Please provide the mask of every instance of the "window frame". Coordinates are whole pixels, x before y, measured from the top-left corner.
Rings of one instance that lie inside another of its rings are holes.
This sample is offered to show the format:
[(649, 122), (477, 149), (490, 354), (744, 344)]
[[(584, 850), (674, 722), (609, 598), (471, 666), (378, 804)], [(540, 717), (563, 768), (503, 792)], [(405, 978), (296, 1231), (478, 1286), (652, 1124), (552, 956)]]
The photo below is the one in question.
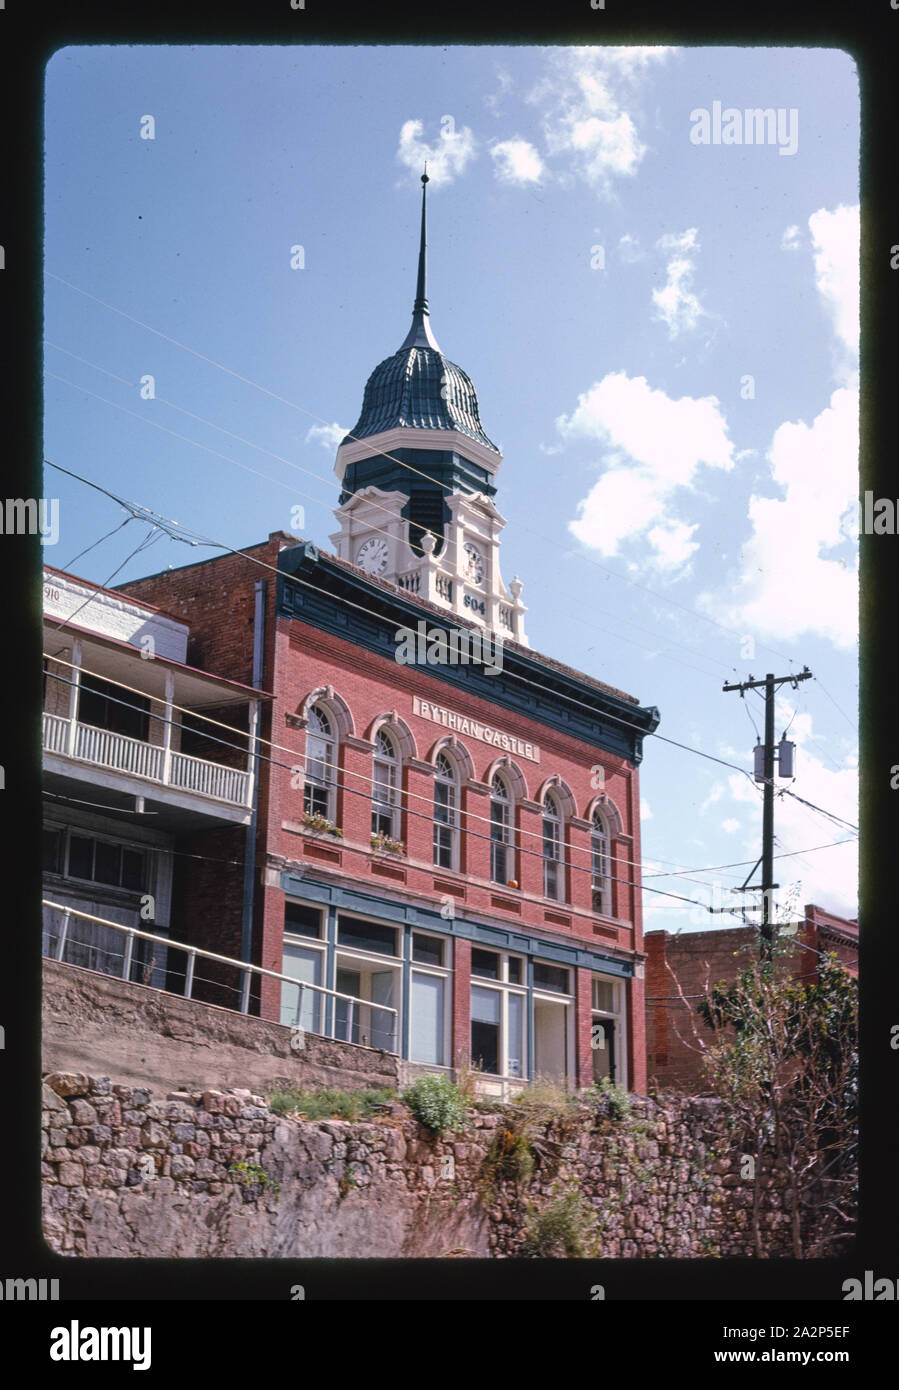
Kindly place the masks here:
[[(471, 991), (475, 989), (492, 990), (500, 994), (498, 1053), (501, 1069), (499, 1073), (483, 1072), (484, 1077), (491, 1080), (516, 1081), (525, 1082), (528, 1078), (528, 1030), (530, 1026), (528, 1003), (527, 970), (527, 957), (517, 952), (495, 950), (491, 947), (477, 947), (499, 957), (499, 978), (494, 979), (473, 974), (469, 969), (469, 1056), (475, 1061), (471, 1033)], [(518, 1075), (509, 1071), (509, 996), (515, 996), (521, 1000), (521, 1031), (519, 1069)], [(509, 978), (509, 962), (513, 959), (519, 963), (520, 983), (512, 983)]]
[[(490, 800), (490, 878), (491, 882), (507, 887), (516, 876), (514, 833), (514, 799), (511, 789), (502, 774), (496, 771), (491, 779)], [(499, 850), (504, 851), (505, 870), (502, 874), (498, 873)], [(495, 808), (500, 811), (499, 819), (494, 816)]]
[[(590, 848), (591, 858), (591, 903), (593, 912), (605, 916), (612, 916), (611, 846), (612, 838), (606, 818), (598, 806), (593, 812), (591, 828)], [(597, 875), (597, 859), (601, 864), (601, 873)]]
[[(450, 948), (452, 937), (413, 928), (409, 935), (409, 970), (410, 974), (408, 1006), (409, 1014), (409, 1061), (421, 1066), (432, 1066), (446, 1069), (448, 1065), (446, 1060), (450, 1055), (452, 1019), (452, 1004), (450, 990), (452, 967), (446, 963), (451, 957)], [(442, 981), (441, 1005), (442, 1025), (440, 1032), (440, 1062), (423, 1061), (414, 1056), (414, 1043), (412, 1023), (412, 1006), (415, 976), (423, 976)], [(441, 948), (441, 964), (414, 960), (414, 945), (416, 936), (422, 936), (439, 943)]]
[[(434, 765), (433, 831), (433, 867), (450, 872), (459, 872), (460, 854), (459, 819), (461, 778), (453, 761), (442, 748), (436, 755)], [(438, 785), (446, 789), (447, 801), (442, 805), (438, 802), (437, 793)], [(444, 863), (439, 856), (440, 850), (447, 854), (450, 863)], [(449, 769), (449, 776), (440, 773), (441, 763)], [(445, 819), (438, 817), (438, 808), (447, 811)]]
[[(626, 981), (620, 978), (603, 975), (601, 972), (591, 971), (591, 1046), (594, 1024), (610, 1021), (614, 1024), (615, 1049), (612, 1082), (627, 1089), (628, 1084), (627, 1037), (627, 998)], [(594, 1003), (595, 995), (594, 986), (598, 983), (608, 984), (612, 986), (613, 996), (613, 1007), (609, 1009), (600, 1008)]]
[[(565, 892), (564, 840), (565, 818), (559, 801), (552, 790), (547, 790), (543, 798), (542, 811), (543, 881), (544, 897), (556, 902), (566, 901)], [(553, 853), (547, 854), (548, 845), (554, 849)]]
[[(393, 995), (390, 1006), (397, 1011), (388, 1017), (392, 1028), (393, 1048), (387, 1050), (397, 1056), (401, 1056), (402, 1024), (405, 1006), (404, 989), (404, 949), (402, 928), (398, 924), (355, 912), (342, 913), (338, 910), (332, 969), (328, 985), (333, 990), (337, 989), (337, 975), (339, 970), (352, 970), (360, 965), (368, 974), (389, 972), (393, 980)], [(394, 931), (394, 950), (400, 949), (400, 955), (369, 951), (364, 948), (340, 943), (341, 916)], [(379, 1003), (361, 996), (362, 1007), (368, 1011), (365, 1019), (361, 1014), (353, 1020), (362, 1035), (363, 1021), (368, 1029), (363, 1046), (378, 1047), (383, 1045), (370, 1041), (373, 1033), (372, 1012), (380, 1007)], [(347, 1037), (338, 1032), (337, 1008), (339, 1001), (334, 1000), (332, 1035), (336, 1041), (351, 1042), (353, 1028), (348, 1019)]]
[[(332, 712), (320, 701), (314, 701), (306, 716), (306, 744), (303, 785), (303, 812), (307, 815), (319, 814), (332, 823), (336, 823), (336, 790), (339, 737), (337, 722)], [(311, 773), (310, 768), (313, 761), (324, 766), (324, 776)], [(313, 749), (313, 741), (322, 746), (323, 752)], [(323, 720), (328, 731), (322, 731), (320, 725)]]
[[(384, 835), (395, 840), (401, 839), (401, 811), (399, 795), (402, 773), (402, 762), (393, 736), (388, 729), (381, 727), (376, 732), (372, 768), (372, 794), (371, 833)], [(387, 775), (379, 784), (379, 766)], [(385, 794), (382, 799), (377, 793), (383, 786)], [(389, 747), (389, 754), (383, 749), (384, 742)]]

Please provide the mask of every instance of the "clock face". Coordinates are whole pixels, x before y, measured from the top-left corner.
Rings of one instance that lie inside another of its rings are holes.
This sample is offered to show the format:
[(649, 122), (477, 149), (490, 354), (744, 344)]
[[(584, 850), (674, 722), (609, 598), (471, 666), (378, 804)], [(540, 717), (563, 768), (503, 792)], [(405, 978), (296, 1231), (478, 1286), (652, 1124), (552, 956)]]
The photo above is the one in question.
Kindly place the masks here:
[(370, 573), (378, 575), (382, 574), (387, 568), (389, 552), (386, 539), (377, 536), (368, 538), (360, 547), (356, 556), (356, 563)]
[(469, 582), (478, 585), (483, 584), (485, 571), (484, 559), (480, 551), (471, 542), (466, 542), (464, 546), (464, 573)]

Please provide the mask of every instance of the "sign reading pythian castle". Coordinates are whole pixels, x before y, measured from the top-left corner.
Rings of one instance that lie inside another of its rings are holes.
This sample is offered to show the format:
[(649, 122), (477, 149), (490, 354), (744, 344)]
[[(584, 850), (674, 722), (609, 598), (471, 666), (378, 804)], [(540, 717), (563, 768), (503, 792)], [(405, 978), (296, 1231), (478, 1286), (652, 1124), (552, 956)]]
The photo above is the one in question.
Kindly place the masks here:
[(456, 733), (480, 740), (504, 752), (540, 763), (540, 750), (538, 746), (428, 701), (413, 695), (413, 714), (440, 724)]

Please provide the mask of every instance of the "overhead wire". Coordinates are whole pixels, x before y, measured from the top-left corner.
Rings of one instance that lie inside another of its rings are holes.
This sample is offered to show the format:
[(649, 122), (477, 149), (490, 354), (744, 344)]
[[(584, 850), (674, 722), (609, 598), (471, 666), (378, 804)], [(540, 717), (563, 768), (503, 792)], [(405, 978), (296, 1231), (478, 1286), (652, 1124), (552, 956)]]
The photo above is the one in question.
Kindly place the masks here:
[[(249, 466), (206, 445), (105, 397), (46, 368), (46, 375), (94, 399), (237, 467), (318, 505), (333, 514), (330, 501), (315, 496)], [(313, 470), (307, 469), (280, 455), (156, 394), (153, 399), (290, 467), (323, 483), (330, 481)], [(661, 656), (707, 677), (711, 676), (710, 672), (670, 655), (667, 651), (659, 651), (609, 628), (589, 622), (576, 611), (572, 597), (561, 592), (559, 596), (572, 602), (571, 618), (592, 631), (604, 632), (650, 653)], [(731, 670), (735, 668), (719, 658), (638, 624), (629, 621), (627, 626), (653, 636), (656, 641), (685, 651)], [(128, 386), (132, 383), (96, 363), (72, 353), (49, 340), (44, 340), (48, 345)], [(395, 521), (395, 512), (369, 496), (366, 503)], [(395, 534), (386, 528), (369, 523), (365, 530), (392, 540)], [(408, 519), (408, 525), (426, 533), (429, 528), (425, 525)], [(593, 611), (609, 612), (596, 606)], [(356, 492), (346, 489), (354, 497)]]
[[(746, 777), (752, 785), (757, 786), (755, 780), (749, 772), (738, 765), (660, 734), (656, 731), (650, 731), (619, 716), (603, 712), (602, 718), (638, 733), (645, 737), (653, 737), (659, 740), (731, 769)], [(200, 541), (239, 557), (292, 583), (315, 592), (321, 592), (316, 586), (293, 575), (289, 575), (264, 561), (204, 535), (170, 520), (167, 524), (197, 537)], [(148, 514), (148, 518), (162, 525), (163, 519), (145, 505), (126, 502), (108, 489), (45, 458), (44, 462), (50, 466), (77, 479), (110, 497), (121, 505), (138, 509)], [(401, 630), (405, 625), (343, 597), (340, 603), (377, 619), (380, 624), (388, 620)], [(547, 693), (558, 699), (559, 692), (550, 687), (506, 669), (505, 674), (533, 688)], [(569, 703), (587, 709), (593, 714), (597, 713), (594, 706), (568, 695), (562, 697)], [(806, 804), (826, 815), (831, 814), (807, 801)], [(858, 827), (834, 817), (837, 821), (857, 831)], [(782, 792), (792, 796), (797, 795), (781, 788)], [(179, 536), (175, 538), (184, 541), (185, 537)]]
[[(323, 418), (255, 381), (106, 301), (48, 270), (48, 277), (93, 301), (195, 357), (213, 366), (254, 389), (322, 424), (329, 424)], [(694, 619), (710, 624), (739, 638), (742, 634), (706, 614), (701, 613), (646, 585), (622, 575), (581, 552), (575, 551), (577, 555), (587, 563), (624, 583), (648, 593), (657, 599), (688, 614)], [(450, 485), (384, 450), (372, 447), (372, 453), (384, 457), (449, 492), (454, 490)], [(562, 544), (519, 521), (517, 525), (558, 549), (565, 550)], [(793, 665), (793, 658), (763, 643), (759, 645)], [(356, 441), (358, 437), (348, 430), (346, 438)]]

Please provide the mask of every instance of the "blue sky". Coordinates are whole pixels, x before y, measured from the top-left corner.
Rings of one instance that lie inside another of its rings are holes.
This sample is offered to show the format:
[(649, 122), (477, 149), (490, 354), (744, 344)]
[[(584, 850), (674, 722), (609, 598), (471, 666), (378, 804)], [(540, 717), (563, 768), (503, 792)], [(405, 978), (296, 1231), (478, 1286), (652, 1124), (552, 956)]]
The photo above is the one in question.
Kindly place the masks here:
[[(722, 906), (760, 851), (760, 792), (743, 774), (696, 755), (699, 751), (749, 769), (762, 700), (721, 693), (722, 683), (810, 666), (816, 677), (778, 700), (778, 738), (789, 720), (799, 752), (793, 793), (856, 825), (857, 702), (858, 84), (850, 56), (825, 49), (264, 48), (68, 47), (49, 61), (46, 85), (46, 454), (52, 460), (235, 548), (291, 526), (293, 506), (305, 506), (305, 535), (327, 547), (338, 490), (332, 469), (336, 440), (356, 422), (366, 377), (405, 337), (414, 293), (420, 166), (429, 158), (431, 322), (442, 350), (474, 379), (485, 429), (504, 451), (497, 502), (504, 517), (503, 577), (521, 576), (531, 645), (660, 707), (660, 732), (695, 752), (647, 739), (641, 776), (646, 884)], [(855, 915), (856, 856), (853, 832), (783, 795), (774, 810), (778, 852), (810, 851), (779, 862), (777, 878), (796, 899)], [(60, 497), (60, 540), (44, 557), (62, 568), (125, 518), (117, 504), (48, 469), (47, 495)], [(797, 136), (795, 154), (771, 144), (694, 144), (698, 110), (775, 108)], [(73, 563), (76, 572), (106, 583), (146, 533), (134, 520)], [(695, 930), (734, 922), (647, 892), (646, 927)], [(192, 560), (198, 554), (161, 535), (117, 572), (114, 583)], [(745, 869), (658, 876), (747, 860)], [(142, 399), (140, 380), (154, 377), (156, 399)], [(143, 117), (153, 116), (155, 139), (141, 139)], [(303, 269), (291, 268), (292, 247), (303, 246)]]

